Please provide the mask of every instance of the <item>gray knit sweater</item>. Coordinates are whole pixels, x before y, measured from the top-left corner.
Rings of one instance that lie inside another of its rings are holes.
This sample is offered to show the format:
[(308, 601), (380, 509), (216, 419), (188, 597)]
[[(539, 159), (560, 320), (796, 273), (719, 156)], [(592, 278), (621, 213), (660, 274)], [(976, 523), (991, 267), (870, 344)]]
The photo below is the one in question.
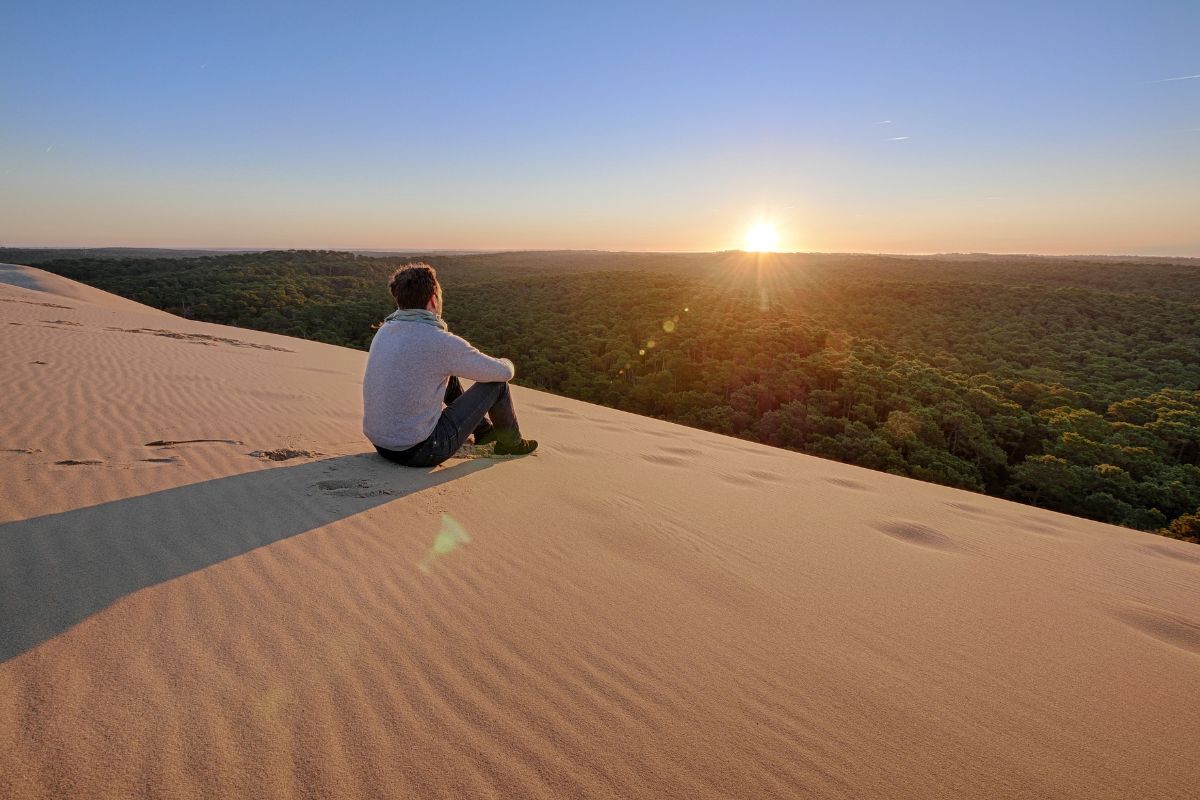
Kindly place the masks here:
[(433, 432), (441, 413), (450, 375), (477, 381), (508, 381), (514, 377), (514, 366), (510, 360), (493, 358), (479, 351), (462, 338), (431, 325), (410, 321), (391, 321), (379, 328), (371, 342), (363, 383), (364, 416), (362, 433), (375, 445), (394, 450), (404, 450), (424, 440)]

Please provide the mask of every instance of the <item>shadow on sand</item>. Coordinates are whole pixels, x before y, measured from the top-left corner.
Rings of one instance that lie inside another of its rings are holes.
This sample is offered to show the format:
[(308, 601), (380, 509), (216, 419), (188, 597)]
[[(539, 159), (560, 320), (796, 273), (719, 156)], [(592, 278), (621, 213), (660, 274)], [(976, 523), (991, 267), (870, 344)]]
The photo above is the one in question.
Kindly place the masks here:
[(485, 469), (496, 462), (483, 459), (463, 461), (448, 467), (424, 469), (399, 467), (372, 453), (330, 458), (289, 467), (277, 467), (192, 484), (61, 513), (0, 525), (0, 662), (6, 661), (61, 633), (124, 596), (408, 495)]

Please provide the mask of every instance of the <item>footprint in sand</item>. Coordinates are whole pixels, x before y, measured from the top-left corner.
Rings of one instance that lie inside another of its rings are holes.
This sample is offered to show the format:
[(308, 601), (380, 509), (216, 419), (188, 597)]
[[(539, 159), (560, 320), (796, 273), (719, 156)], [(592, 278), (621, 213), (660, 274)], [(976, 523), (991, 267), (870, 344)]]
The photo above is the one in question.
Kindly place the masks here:
[(210, 443), (243, 444), (241, 440), (223, 439), (206, 439), (176, 440), (157, 440), (145, 443), (143, 446), (150, 447), (173, 447), (177, 445), (195, 443)]
[(679, 456), (698, 456), (703, 454), (703, 451), (695, 448), (685, 447), (663, 446), (661, 449), (665, 452)]
[(645, 460), (658, 465), (680, 467), (687, 466), (689, 462), (685, 459), (674, 456), (657, 454), (642, 454), (641, 457)]
[(908, 544), (946, 552), (956, 552), (961, 549), (953, 540), (939, 531), (923, 524), (909, 521), (897, 520), (875, 522), (871, 524), (873, 528), (893, 538)]
[(54, 462), (58, 465), (79, 466), (82, 465), (99, 465), (105, 463), (101, 460), (97, 459), (67, 459)]
[(987, 514), (988, 512), (984, 509), (978, 506), (969, 503), (961, 502), (947, 502), (945, 505), (956, 510), (974, 514)]
[(1145, 606), (1130, 606), (1111, 611), (1115, 618), (1138, 631), (1150, 637), (1183, 650), (1200, 655), (1200, 624), (1161, 610)]
[(338, 497), (346, 497), (363, 498), (392, 494), (389, 490), (376, 487), (364, 479), (331, 479), (319, 481), (312, 486), (325, 494)]
[(290, 448), (277, 448), (279, 449), (253, 451), (247, 455), (257, 458), (274, 461), (283, 461), (298, 458), (314, 458), (324, 454), (315, 451), (294, 449)]
[(827, 482), (840, 487), (858, 490), (869, 490), (872, 488), (858, 481), (852, 479), (835, 477), (836, 478), (825, 478)]
[(487, 445), (481, 446), (477, 446), (469, 444), (465, 444), (450, 458), (471, 460), (484, 459), (499, 459), (508, 458), (505, 456), (499, 456), (495, 454), (493, 448)]
[(204, 334), (184, 333), (169, 330), (148, 328), (129, 329), (117, 327), (107, 326), (106, 330), (118, 332), (141, 333), (159, 336), (206, 345), (228, 344), (235, 346), (285, 352), (295, 352), (285, 348)]
[[(59, 304), (33, 301), (6, 297), (0, 297), (0, 301), (26, 304), (59, 309), (73, 310), (73, 307)], [(12, 324), (21, 324), (19, 323), (9, 323)]]

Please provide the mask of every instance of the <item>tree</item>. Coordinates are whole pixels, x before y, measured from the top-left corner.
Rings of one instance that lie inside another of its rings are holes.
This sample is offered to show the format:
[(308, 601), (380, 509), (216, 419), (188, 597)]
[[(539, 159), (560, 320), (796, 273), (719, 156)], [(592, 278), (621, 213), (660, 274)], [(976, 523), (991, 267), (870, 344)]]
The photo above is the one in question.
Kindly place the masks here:
[(1048, 454), (1028, 457), (1011, 472), (1013, 481), (1008, 494), (1015, 499), (1028, 499), (1033, 505), (1044, 504), (1054, 508), (1059, 508), (1074, 489), (1075, 480), (1068, 461), (1056, 456)]
[(1166, 536), (1188, 542), (1200, 544), (1200, 509), (1197, 509), (1196, 513), (1183, 515), (1172, 521), (1170, 525), (1158, 532)]

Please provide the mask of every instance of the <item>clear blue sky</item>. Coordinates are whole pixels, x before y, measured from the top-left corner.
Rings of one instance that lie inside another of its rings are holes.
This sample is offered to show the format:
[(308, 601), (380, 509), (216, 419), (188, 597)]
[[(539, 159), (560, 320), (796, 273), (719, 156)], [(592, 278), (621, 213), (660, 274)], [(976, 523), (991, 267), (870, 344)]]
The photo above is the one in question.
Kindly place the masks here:
[(400, 3), (78, 3), (12, 3), (4, 10), (0, 76), (0, 244), (256, 247), (718, 249), (740, 246), (744, 230), (761, 217), (775, 224), (786, 249), (887, 252), (953, 251), (1200, 254), (1200, 1), (1155, 2), (923, 3)]

